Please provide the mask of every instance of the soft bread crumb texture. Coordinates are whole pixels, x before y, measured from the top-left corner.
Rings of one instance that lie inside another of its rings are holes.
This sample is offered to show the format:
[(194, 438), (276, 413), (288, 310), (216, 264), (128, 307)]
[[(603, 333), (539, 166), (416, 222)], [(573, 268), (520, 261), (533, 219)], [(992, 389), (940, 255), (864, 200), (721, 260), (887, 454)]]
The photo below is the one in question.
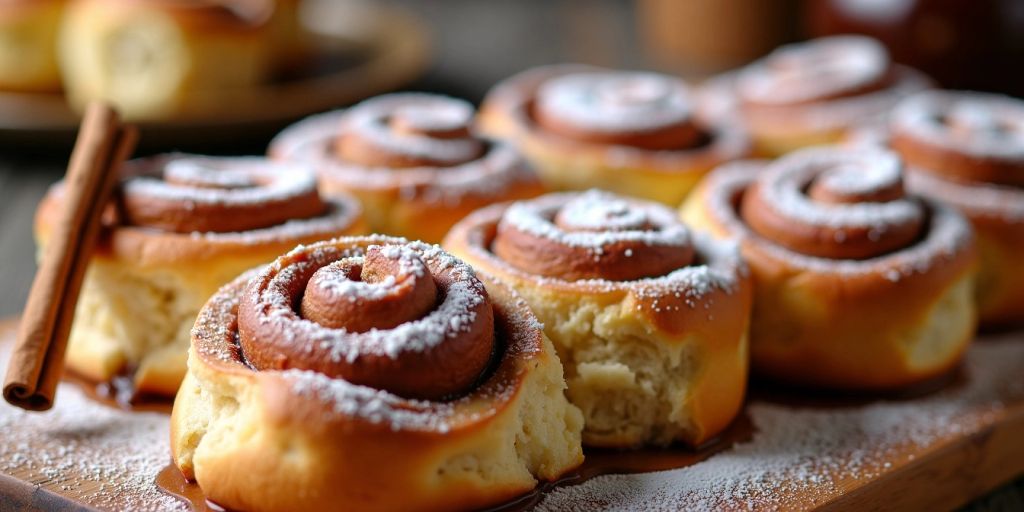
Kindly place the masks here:
[(95, 259), (88, 269), (79, 299), (68, 347), (68, 365), (74, 371), (92, 380), (107, 381), (121, 374), (135, 371), (137, 388), (173, 394), (184, 372), (190, 330), (196, 315), (206, 298), (201, 291), (191, 290), (181, 277), (169, 272), (142, 272), (113, 261)]
[[(273, 411), (280, 406), (270, 395), (290, 396), (285, 380), (263, 374), (224, 372), (205, 364), (193, 351), (189, 356), (189, 372), (176, 399), (172, 420), (172, 449), (174, 461), (187, 477), (195, 479), (209, 498), (228, 507), (254, 511), (291, 509), (304, 510), (439, 510), (471, 508), (500, 503), (532, 489), (539, 480), (554, 480), (583, 461), (580, 436), (583, 420), (579, 410), (565, 399), (561, 365), (549, 340), (544, 340), (543, 353), (533, 359), (511, 404), (483, 423), (440, 435), (428, 435), (385, 428), (374, 434), (345, 421), (334, 423), (315, 418), (285, 418), (291, 411)], [(321, 414), (330, 409), (330, 402), (319, 404)]]
[(176, 392), (185, 373), (191, 328), (201, 307), (219, 286), (258, 261), (245, 258), (224, 265), (212, 262), (201, 273), (191, 266), (139, 267), (118, 259), (96, 256), (89, 265), (79, 298), (68, 344), (67, 363), (71, 370), (89, 379), (104, 382), (125, 374), (133, 374), (135, 391), (172, 396)]
[[(523, 287), (519, 291), (528, 300), (554, 342), (564, 366), (570, 401), (580, 407), (584, 416), (584, 443), (592, 446), (627, 447), (647, 444), (666, 445), (678, 440), (698, 445), (710, 434), (696, 406), (697, 380), (707, 378), (703, 348), (712, 340), (704, 340), (697, 334), (684, 334), (676, 338), (660, 331), (636, 313), (630, 301), (599, 296), (565, 297)], [(743, 334), (735, 340), (725, 340), (726, 344), (735, 344), (737, 359), (747, 358), (745, 328)], [(712, 378), (746, 378), (727, 372)], [(735, 365), (740, 368), (747, 368), (744, 360)]]

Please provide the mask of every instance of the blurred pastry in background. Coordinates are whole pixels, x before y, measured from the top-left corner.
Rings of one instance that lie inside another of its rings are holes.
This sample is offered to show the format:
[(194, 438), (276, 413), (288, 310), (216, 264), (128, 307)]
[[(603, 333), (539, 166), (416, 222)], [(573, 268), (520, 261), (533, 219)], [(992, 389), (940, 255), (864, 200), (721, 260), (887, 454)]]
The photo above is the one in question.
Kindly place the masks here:
[(696, 106), (689, 86), (680, 79), (656, 73), (622, 71), (579, 65), (557, 65), (537, 68), (520, 73), (501, 82), (487, 95), (481, 108), (480, 127), (484, 133), (516, 145), (533, 164), (546, 186), (555, 190), (581, 190), (599, 188), (677, 206), (707, 171), (721, 163), (746, 156), (749, 150), (748, 138), (739, 125), (724, 117), (708, 124), (695, 117)]
[[(125, 165), (125, 178), (118, 190), (119, 207), (108, 212), (103, 237), (89, 264), (78, 302), (67, 351), (67, 365), (75, 373), (100, 383), (127, 376), (135, 393), (173, 396), (184, 376), (190, 329), (200, 308), (218, 288), (246, 270), (269, 261), (298, 245), (328, 238), (366, 232), (360, 209), (354, 198), (338, 195), (329, 199), (320, 198), (312, 169), (254, 157), (220, 158), (173, 154), (130, 161)], [(58, 183), (42, 201), (36, 214), (36, 235), (39, 245), (45, 248), (63, 200), (63, 187)]]
[(981, 262), (976, 291), (980, 320), (986, 327), (1024, 324), (1024, 219), (1024, 101), (1006, 96), (975, 92), (929, 91), (911, 97), (900, 103), (891, 115), (887, 137), (892, 148), (902, 155), (909, 167), (908, 186), (916, 193), (947, 203), (964, 213), (972, 223), (976, 232)]
[(756, 153), (762, 156), (778, 156), (802, 147), (837, 142), (850, 130), (867, 123), (875, 122), (905, 96), (929, 87), (931, 81), (920, 72), (893, 62), (884, 46), (870, 38), (858, 36), (834, 36), (780, 47), (767, 56), (738, 70), (710, 80), (701, 87), (701, 115), (710, 118), (738, 119), (747, 127), (754, 141)]
[(61, 86), (56, 47), (61, 17), (66, 0), (5, 0), (0, 3), (0, 90), (27, 92), (57, 92)]
[(452, 225), (472, 211), (492, 203), (533, 197), (543, 192), (540, 182), (519, 153), (510, 146), (486, 140), (473, 133), (474, 108), (468, 102), (444, 96), (414, 93), (378, 96), (348, 109), (312, 116), (286, 129), (271, 142), (269, 152), (272, 158), (311, 165), (318, 172), (321, 188), (326, 194), (351, 193), (362, 202), (368, 223), (374, 232), (438, 243)]
[(60, 63), (68, 98), (73, 107), (80, 108), (90, 100), (102, 99), (113, 103), (127, 119), (163, 118), (177, 113), (186, 97), (208, 95), (211, 102), (234, 89), (254, 85), (267, 79), (273, 69), (274, 45), (273, 3), (269, 0), (182, 1), (178, 0), (74, 0), (69, 4), (60, 37)]

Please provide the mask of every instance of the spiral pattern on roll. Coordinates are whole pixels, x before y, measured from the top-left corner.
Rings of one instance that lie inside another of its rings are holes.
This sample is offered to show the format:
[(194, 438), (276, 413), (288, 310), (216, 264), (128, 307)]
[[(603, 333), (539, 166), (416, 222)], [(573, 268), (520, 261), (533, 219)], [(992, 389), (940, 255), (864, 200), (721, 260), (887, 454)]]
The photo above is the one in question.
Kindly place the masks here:
[(452, 166), (466, 163), (481, 157), (486, 150), (486, 144), (472, 135), (470, 129), (474, 114), (473, 106), (464, 101), (448, 97), (410, 93), (384, 96), (368, 100), (352, 108), (345, 119), (343, 129), (336, 142), (335, 150), (338, 157), (349, 162), (370, 166), (398, 168), (442, 166)]
[(469, 390), (486, 371), (496, 348), (494, 318), (487, 292), (470, 267), (435, 246), (398, 239), (380, 238), (380, 243), (363, 248), (335, 242), (324, 242), (299, 248), (275, 261), (250, 282), (238, 309), (239, 342), (245, 359), (257, 370), (304, 369), (411, 398), (438, 400), (458, 396)]
[(680, 223), (672, 211), (657, 204), (631, 199), (593, 189), (581, 194), (554, 194), (536, 200), (514, 203), (504, 212), (491, 248), (500, 259), (530, 274), (567, 280), (598, 279), (612, 281), (624, 281), (661, 276), (688, 265), (694, 261), (694, 249), (689, 230)]
[(742, 198), (741, 216), (754, 232), (791, 250), (806, 255), (834, 259), (867, 259), (883, 255), (912, 245), (921, 235), (927, 220), (927, 211), (924, 205), (904, 192), (901, 160), (894, 154), (887, 151), (826, 148), (801, 151), (782, 158), (769, 165)]
[(692, 120), (693, 106), (688, 88), (681, 80), (653, 73), (631, 72), (577, 72), (556, 77), (540, 85), (536, 93), (534, 113), (538, 123), (549, 130), (571, 139), (603, 144), (618, 144), (654, 150), (681, 149), (698, 145), (702, 135)]
[(944, 91), (926, 91), (907, 99), (894, 110), (890, 123), (892, 145), (914, 169), (957, 181), (983, 183), (1013, 187), (1024, 187), (1024, 101), (993, 94)]
[(291, 220), (311, 218), (324, 214), (330, 207), (319, 196), (313, 171), (301, 166), (279, 163), (256, 157), (241, 157), (225, 158), (184, 155), (169, 155), (128, 162), (125, 171), (127, 177), (121, 188), (121, 208), (126, 224), (182, 233), (197, 232), (228, 233), (271, 227)]
[(892, 66), (887, 50), (874, 39), (858, 36), (835, 36), (778, 48), (769, 55), (740, 71), (736, 82), (737, 93), (742, 101), (751, 105), (770, 106), (792, 105), (855, 96), (879, 90), (888, 86), (892, 79)]

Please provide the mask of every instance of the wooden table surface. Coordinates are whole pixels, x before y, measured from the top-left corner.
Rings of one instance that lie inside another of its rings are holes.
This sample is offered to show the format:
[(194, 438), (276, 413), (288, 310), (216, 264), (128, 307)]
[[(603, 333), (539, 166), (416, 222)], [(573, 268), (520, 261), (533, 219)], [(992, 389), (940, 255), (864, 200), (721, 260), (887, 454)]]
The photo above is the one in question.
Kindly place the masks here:
[[(443, 2), (420, 2), (404, 0), (396, 2), (418, 13), (434, 27), (436, 58), (428, 73), (407, 89), (434, 91), (478, 101), (492, 84), (511, 73), (534, 65), (570, 61), (629, 68), (648, 68), (638, 44), (631, 4), (623, 0), (494, 0), (487, 2), (468, 0), (447, 0)], [(17, 314), (22, 308), (34, 271), (34, 247), (32, 239), (32, 220), (35, 206), (50, 184), (62, 176), (71, 148), (42, 141), (33, 148), (13, 147), (0, 139), (0, 311), (0, 318)], [(1024, 510), (1024, 477), (968, 506), (969, 510)], [(231, 147), (209, 148), (165, 148), (184, 150), (197, 149), (234, 154), (259, 153), (268, 141), (264, 136)]]

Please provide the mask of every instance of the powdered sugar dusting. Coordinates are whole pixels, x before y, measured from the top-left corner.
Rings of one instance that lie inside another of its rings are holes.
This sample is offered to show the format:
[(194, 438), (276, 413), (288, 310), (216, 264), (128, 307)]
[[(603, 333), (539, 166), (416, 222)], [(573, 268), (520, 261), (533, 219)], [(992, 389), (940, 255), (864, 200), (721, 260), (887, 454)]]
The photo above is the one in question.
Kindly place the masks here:
[(886, 49), (878, 42), (870, 38), (858, 36), (835, 36), (780, 47), (767, 56), (743, 69), (737, 77), (737, 92), (744, 100), (769, 105), (792, 104), (840, 96), (855, 94), (871, 84), (884, 80), (891, 63)]
[[(569, 280), (532, 274), (506, 262), (491, 251), (492, 240), (483, 235), (504, 222), (520, 223), (516, 218), (509, 216), (518, 203), (523, 208), (522, 212), (535, 224), (539, 218), (554, 216), (554, 212), (574, 198), (590, 195), (588, 201), (600, 198), (605, 192), (550, 194), (532, 200), (508, 205), (494, 205), (476, 212), (462, 221), (463, 231), (457, 226), (453, 233), (462, 233), (466, 238), (462, 241), (475, 257), (520, 279), (530, 281), (541, 287), (550, 287), (600, 293), (623, 291), (633, 294), (638, 299), (636, 308), (648, 307), (657, 312), (680, 302), (692, 308), (708, 305), (707, 301), (713, 292), (734, 293), (750, 271), (741, 258), (738, 244), (734, 241), (715, 240), (703, 233), (689, 231), (672, 211), (658, 204), (641, 202), (650, 207), (643, 215), (653, 226), (672, 226), (666, 239), (660, 239), (655, 235), (625, 231), (587, 232), (575, 233), (579, 237), (566, 240), (565, 233), (546, 220), (527, 228), (545, 236), (552, 236), (561, 243), (575, 243), (601, 251), (601, 240), (611, 240), (617, 234), (649, 242), (674, 244), (683, 240), (694, 248), (695, 258), (693, 263), (660, 276), (629, 280), (585, 279)], [(636, 256), (636, 250), (623, 255), (629, 258)]]
[[(506, 210), (501, 221), (518, 229), (565, 245), (588, 248), (599, 254), (606, 246), (624, 241), (641, 242), (650, 246), (687, 246), (690, 242), (690, 234), (686, 226), (679, 222), (674, 212), (658, 204), (633, 201), (600, 190), (591, 190), (580, 194), (551, 194), (529, 201), (515, 202)], [(565, 231), (551, 221), (564, 206), (568, 208), (566, 220), (580, 227), (607, 227), (611, 221), (611, 229), (599, 231)], [(617, 220), (608, 218), (608, 214), (617, 210), (626, 212)], [(650, 224), (651, 229), (637, 229), (644, 224)], [(626, 226), (632, 229), (615, 229), (616, 225)], [(588, 217), (599, 215), (598, 219)]]
[(788, 509), (810, 507), (832, 500), (844, 492), (839, 481), (875, 479), (956, 436), (965, 436), (984, 429), (1010, 406), (1020, 407), (1024, 398), (1024, 379), (1020, 378), (1024, 356), (1022, 332), (974, 343), (966, 358), (967, 383), (927, 397), (906, 401), (877, 401), (867, 405), (832, 408), (802, 408), (761, 401), (752, 402), (746, 409), (756, 429), (753, 439), (687, 468), (644, 474), (600, 476), (578, 485), (555, 488), (538, 506), (538, 510), (589, 510), (654, 511), (746, 509)]
[[(883, 231), (897, 225), (920, 222), (924, 219), (924, 211), (921, 205), (912, 199), (906, 198), (881, 203), (871, 202), (832, 205), (815, 202), (808, 197), (804, 189), (820, 175), (829, 180), (826, 184), (844, 192), (862, 192), (893, 185), (901, 180), (902, 164), (896, 154), (880, 149), (843, 149), (828, 147), (801, 150), (783, 157), (769, 165), (758, 180), (760, 193), (765, 195), (766, 203), (788, 217), (817, 226), (825, 226), (837, 228), (870, 227)], [(849, 166), (861, 171), (850, 172)]]
[(152, 161), (154, 169), (129, 178), (123, 184), (124, 194), (166, 200), (216, 205), (247, 204), (260, 204), (302, 195), (316, 190), (315, 172), (298, 164), (284, 164), (257, 157), (238, 157), (224, 158), (174, 154), (155, 160), (144, 160), (131, 168), (140, 169)]
[[(514, 123), (515, 135), (524, 137), (553, 150), (563, 150), (594, 152), (609, 166), (628, 172), (637, 168), (651, 169), (662, 172), (675, 173), (702, 173), (715, 162), (726, 161), (746, 155), (750, 147), (750, 138), (744, 129), (736, 122), (720, 122), (715, 118), (692, 119), (697, 128), (707, 136), (708, 140), (695, 146), (661, 150), (654, 150), (622, 144), (595, 144), (563, 137), (540, 126), (534, 118), (533, 106), (536, 102), (538, 89), (544, 84), (561, 76), (581, 74), (586, 75), (616, 73), (604, 68), (574, 64), (541, 66), (522, 72), (503, 81), (494, 87), (485, 99), (483, 108), (484, 112), (493, 111)], [(647, 118), (653, 115), (640, 116)]]
[(451, 428), (446, 418), (455, 410), (451, 404), (405, 399), (385, 391), (352, 384), (342, 379), (335, 379), (316, 372), (300, 370), (286, 370), (281, 375), (290, 382), (292, 392), (299, 396), (323, 401), (337, 414), (353, 417), (358, 417), (375, 424), (385, 424), (394, 431), (405, 430), (421, 430), (445, 433)]
[(453, 129), (459, 127), (468, 127), (473, 115), (473, 107), (467, 102), (453, 98), (431, 94), (402, 93), (379, 96), (365, 101), (351, 108), (342, 120), (341, 131), (365, 138), (375, 146), (390, 153), (423, 157), (442, 162), (446, 165), (455, 165), (472, 160), (483, 150), (483, 142), (474, 138), (441, 138), (413, 132), (401, 133), (390, 124), (394, 118), (401, 117), (408, 124), (421, 129)]
[(630, 72), (581, 72), (559, 76), (541, 85), (537, 92), (537, 108), (548, 115), (584, 129), (614, 133), (621, 132), (643, 132), (652, 131), (689, 121), (692, 111), (689, 93), (685, 83), (678, 79), (654, 73)]
[(837, 260), (811, 256), (793, 251), (759, 235), (748, 227), (738, 214), (734, 201), (746, 189), (751, 185), (769, 163), (765, 161), (748, 160), (735, 162), (721, 166), (709, 175), (704, 187), (707, 212), (727, 229), (728, 233), (741, 241), (752, 241), (780, 261), (820, 273), (834, 273), (852, 275), (876, 272), (880, 269), (887, 269), (886, 279), (897, 281), (904, 276), (928, 272), (936, 263), (950, 258), (959, 253), (973, 241), (972, 231), (966, 219), (948, 207), (934, 202), (922, 200), (931, 214), (926, 228), (926, 235), (911, 247), (877, 257), (859, 260)]
[(906, 99), (894, 109), (890, 119), (892, 129), (909, 135), (927, 144), (951, 148), (967, 156), (984, 159), (999, 159), (1014, 162), (1024, 169), (1024, 101), (996, 94), (943, 91), (925, 91)]
[(508, 190), (527, 184), (537, 184), (537, 178), (520, 154), (510, 146), (497, 142), (489, 143), (480, 157), (448, 166), (395, 169), (384, 167), (367, 167), (338, 159), (333, 150), (334, 142), (340, 134), (347, 111), (334, 111), (310, 117), (284, 130), (272, 141), (270, 151), (277, 158), (305, 163), (313, 166), (324, 180), (346, 188), (387, 190), (396, 188), (403, 199), (421, 201), (433, 204), (461, 204), (468, 195), (485, 199), (506, 197)]
[(910, 189), (937, 199), (954, 206), (963, 211), (971, 218), (984, 217), (1000, 219), (1006, 222), (1024, 225), (1024, 190), (1013, 187), (975, 183), (964, 183), (943, 179), (930, 172), (911, 168), (907, 181)]
[(360, 299), (374, 300), (383, 298), (389, 294), (389, 289), (395, 285), (396, 281), (395, 277), (390, 275), (386, 276), (379, 282), (371, 283), (349, 279), (339, 274), (331, 273), (317, 281), (317, 285), (322, 287), (327, 291), (337, 297), (345, 297), (354, 302)]
[[(170, 463), (169, 438), (169, 420), (166, 414), (130, 412), (115, 409), (93, 402), (75, 385), (59, 384), (54, 409), (45, 413), (30, 413), (0, 402), (0, 472), (17, 474), (20, 478), (67, 495), (81, 496), (80, 500), (91, 506), (103, 509), (153, 511), (188, 510), (184, 503), (162, 493), (155, 484), (156, 475)], [(0, 353), (0, 367), (6, 367), (11, 343), (4, 343)]]
[(833, 97), (827, 100), (785, 104), (784, 109), (748, 109), (738, 96), (737, 82), (742, 70), (719, 76), (702, 84), (698, 91), (699, 117), (715, 120), (739, 120), (755, 133), (782, 137), (803, 135), (809, 132), (834, 130), (842, 132), (864, 125), (881, 124), (899, 101), (907, 96), (925, 89), (932, 85), (929, 79), (918, 71), (897, 64), (893, 66), (891, 82), (884, 88), (844, 97)]
[[(275, 330), (306, 341), (302, 346), (323, 351), (331, 360), (352, 362), (362, 355), (382, 355), (395, 359), (407, 352), (426, 352), (468, 331), (476, 320), (475, 309), (485, 300), (486, 294), (483, 286), (470, 267), (442, 250), (439, 246), (416, 242), (405, 244), (435, 274), (450, 272), (451, 281), (439, 304), (425, 316), (390, 329), (374, 329), (361, 333), (350, 333), (340, 329), (331, 329), (300, 317), (294, 309), (293, 298), (283, 292), (307, 266), (320, 267), (329, 263), (334, 257), (328, 254), (317, 254), (315, 245), (311, 248), (299, 247), (290, 254), (311, 253), (310, 258), (292, 261), (288, 258), (279, 259), (261, 272), (258, 279), (266, 285), (259, 287), (254, 302), (259, 313), (259, 322), (274, 325)], [(362, 249), (353, 249), (351, 256), (362, 256)], [(402, 255), (402, 250), (389, 250), (394, 254)], [(282, 261), (291, 261), (282, 266)]]
[(258, 245), (271, 242), (303, 240), (335, 236), (351, 228), (362, 213), (362, 208), (356, 200), (346, 196), (336, 196), (322, 199), (328, 206), (327, 213), (318, 217), (303, 219), (294, 219), (269, 227), (238, 232), (194, 232), (187, 234), (190, 238), (207, 242), (252, 245)]

